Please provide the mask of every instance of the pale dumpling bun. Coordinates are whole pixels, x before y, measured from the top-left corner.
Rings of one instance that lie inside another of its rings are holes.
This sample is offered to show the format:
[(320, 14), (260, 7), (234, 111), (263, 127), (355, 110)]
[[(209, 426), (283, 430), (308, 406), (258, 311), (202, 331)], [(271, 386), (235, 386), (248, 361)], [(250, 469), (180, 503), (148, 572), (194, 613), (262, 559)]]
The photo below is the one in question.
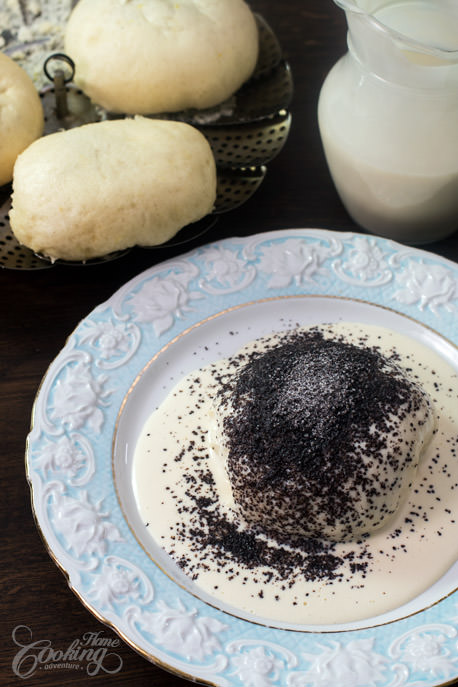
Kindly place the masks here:
[(104, 0), (80, 0), (72, 12), (66, 28), (65, 51), (74, 60), (76, 67), (75, 81), (93, 101), (112, 111), (134, 114), (174, 112), (190, 108), (202, 109), (221, 103), (234, 93), (253, 73), (258, 56), (258, 31), (253, 14), (244, 0)]
[(0, 53), (0, 186), (5, 184), (12, 180), (14, 163), (18, 155), (33, 141), (42, 135), (44, 123), (42, 105), (38, 94), (32, 81), (25, 71), (4, 53)]
[(216, 194), (216, 172), (214, 159), (209, 144), (200, 132), (186, 123), (137, 118), (98, 122), (44, 137), (29, 146), (17, 159), (14, 171), (10, 225), (18, 241), (36, 252), (54, 259), (83, 260), (101, 256), (135, 245), (157, 245), (167, 240), (184, 226), (197, 220), (212, 211)]

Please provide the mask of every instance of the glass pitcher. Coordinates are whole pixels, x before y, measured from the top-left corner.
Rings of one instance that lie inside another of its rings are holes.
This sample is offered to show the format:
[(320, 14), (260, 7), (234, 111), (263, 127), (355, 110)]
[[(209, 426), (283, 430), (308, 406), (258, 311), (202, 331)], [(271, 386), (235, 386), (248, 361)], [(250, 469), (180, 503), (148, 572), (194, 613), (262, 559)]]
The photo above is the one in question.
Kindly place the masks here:
[(327, 162), (337, 190), (349, 213), (357, 223), (370, 232), (410, 244), (420, 244), (441, 239), (458, 229), (458, 0), (333, 0), (345, 11), (348, 25), (348, 52), (331, 70), (322, 87), (318, 107), (319, 127)]

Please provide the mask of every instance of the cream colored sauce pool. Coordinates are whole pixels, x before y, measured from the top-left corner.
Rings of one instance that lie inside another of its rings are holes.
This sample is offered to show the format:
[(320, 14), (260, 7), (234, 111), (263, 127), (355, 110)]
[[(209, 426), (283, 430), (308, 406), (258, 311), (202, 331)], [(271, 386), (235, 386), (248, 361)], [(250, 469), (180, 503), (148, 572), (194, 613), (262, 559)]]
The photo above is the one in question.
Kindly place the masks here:
[[(235, 526), (239, 524), (233, 509), (232, 495), (218, 444), (217, 425), (212, 397), (216, 392), (214, 372), (227, 369), (225, 360), (187, 375), (169, 394), (147, 421), (136, 446), (133, 465), (133, 487), (140, 515), (150, 536), (176, 561), (197, 587), (218, 601), (272, 622), (314, 625), (344, 623), (370, 618), (397, 608), (423, 592), (438, 580), (458, 558), (458, 520), (456, 516), (458, 492), (458, 378), (456, 372), (439, 355), (410, 338), (380, 327), (342, 323), (327, 328), (355, 343), (361, 336), (388, 356), (396, 351), (401, 357), (401, 363), (431, 396), (437, 417), (437, 430), (422, 457), (412, 490), (391, 522), (361, 543), (337, 543), (330, 553), (343, 559), (337, 579), (305, 581), (297, 571), (281, 579), (266, 566), (252, 567), (221, 559), (214, 545), (202, 546), (202, 534), (193, 538), (193, 532), (202, 528), (196, 507), (196, 498), (211, 499), (211, 510)], [(360, 571), (350, 561), (365, 561)], [(214, 479), (206, 479), (210, 471)]]

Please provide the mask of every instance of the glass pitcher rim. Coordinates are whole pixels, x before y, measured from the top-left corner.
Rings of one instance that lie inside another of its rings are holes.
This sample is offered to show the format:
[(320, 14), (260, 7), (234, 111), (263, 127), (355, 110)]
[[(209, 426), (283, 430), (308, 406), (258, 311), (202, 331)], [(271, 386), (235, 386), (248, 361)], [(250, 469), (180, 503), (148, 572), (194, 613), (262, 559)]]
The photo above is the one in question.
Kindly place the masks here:
[(423, 53), (440, 57), (443, 59), (458, 60), (458, 44), (456, 48), (446, 48), (435, 46), (423, 41), (411, 38), (402, 32), (390, 27), (376, 17), (371, 13), (358, 6), (356, 0), (333, 0), (336, 5), (345, 11), (364, 16), (379, 30), (391, 36), (392, 38), (401, 42), (406, 46)]

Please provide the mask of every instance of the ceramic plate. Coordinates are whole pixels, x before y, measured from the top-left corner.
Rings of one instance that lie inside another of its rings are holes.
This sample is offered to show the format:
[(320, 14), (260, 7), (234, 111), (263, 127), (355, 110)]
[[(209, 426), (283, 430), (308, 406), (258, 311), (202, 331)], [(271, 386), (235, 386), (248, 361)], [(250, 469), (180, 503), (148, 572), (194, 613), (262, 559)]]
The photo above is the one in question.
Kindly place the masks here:
[(36, 520), (54, 560), (67, 574), (71, 588), (99, 619), (111, 625), (128, 643), (148, 659), (194, 681), (225, 687), (335, 687), (337, 678), (339, 687), (434, 687), (458, 678), (458, 564), (422, 595), (397, 610), (359, 623), (331, 626), (267, 626), (261, 618), (247, 618), (229, 606), (223, 608), (199, 593), (186, 579), (175, 575), (165, 556), (143, 538), (131, 486), (132, 453), (141, 428), (152, 409), (180, 377), (195, 368), (236, 351), (244, 342), (271, 331), (300, 324), (348, 320), (379, 324), (401, 331), (441, 353), (458, 371), (458, 265), (437, 256), (375, 237), (310, 229), (292, 229), (213, 243), (151, 268), (128, 283), (81, 322), (45, 376), (36, 399), (27, 451), (27, 466)]

